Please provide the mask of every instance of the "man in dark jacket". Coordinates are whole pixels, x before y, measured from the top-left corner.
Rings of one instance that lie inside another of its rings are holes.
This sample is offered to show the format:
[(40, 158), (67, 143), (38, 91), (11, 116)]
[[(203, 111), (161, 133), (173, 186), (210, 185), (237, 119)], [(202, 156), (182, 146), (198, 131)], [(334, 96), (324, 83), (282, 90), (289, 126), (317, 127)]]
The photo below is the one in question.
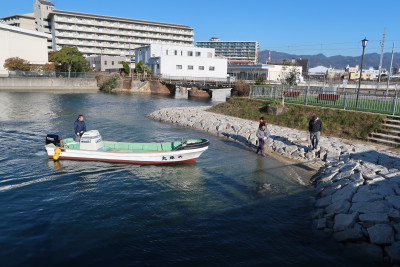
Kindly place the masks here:
[(83, 115), (79, 115), (77, 119), (74, 123), (75, 140), (76, 142), (80, 142), (80, 139), (83, 134), (86, 130), (86, 124), (85, 124)]
[(319, 140), (320, 134), (322, 131), (323, 125), (321, 120), (315, 115), (313, 115), (309, 123), (309, 127), (310, 137), (312, 149), (317, 149)]

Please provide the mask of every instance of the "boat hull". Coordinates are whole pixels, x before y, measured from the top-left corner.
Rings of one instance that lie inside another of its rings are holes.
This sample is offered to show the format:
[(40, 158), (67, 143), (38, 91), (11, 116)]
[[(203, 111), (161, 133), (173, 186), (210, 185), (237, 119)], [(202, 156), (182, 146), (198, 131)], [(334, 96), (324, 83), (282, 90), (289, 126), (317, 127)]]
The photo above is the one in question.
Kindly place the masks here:
[[(99, 151), (75, 149), (61, 148), (61, 152), (59, 155), (58, 159), (67, 160), (92, 161), (96, 161), (118, 163), (145, 164), (163, 164), (186, 163), (195, 163), (197, 160), (204, 151), (208, 149), (208, 146), (204, 147), (187, 150), (168, 151), (148, 152), (113, 152)], [(46, 146), (46, 149), (49, 159), (53, 159), (57, 147), (51, 146)]]

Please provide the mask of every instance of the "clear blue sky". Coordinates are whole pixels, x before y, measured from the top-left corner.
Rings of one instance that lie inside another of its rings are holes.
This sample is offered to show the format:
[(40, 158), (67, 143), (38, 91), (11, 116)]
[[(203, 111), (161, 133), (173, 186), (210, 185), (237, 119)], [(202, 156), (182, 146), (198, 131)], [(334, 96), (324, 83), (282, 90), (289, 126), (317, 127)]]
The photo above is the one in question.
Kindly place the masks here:
[[(385, 27), (387, 28), (385, 52), (390, 52), (393, 40), (400, 48), (400, 19), (399, 15), (400, 5), (400, 0), (374, 1), (370, 0), (356, 1), (347, 0), (323, 1), (310, 0), (306, 1), (292, 0), (281, 1), (263, 0), (244, 1), (234, 0), (211, 0), (192, 1), (188, 0), (116, 1), (94, 0), (55, 0), (56, 9), (130, 18), (187, 25), (195, 29), (195, 41), (205, 41), (214, 36), (227, 41), (259, 41), (261, 50), (270, 49), (276, 51), (307, 55), (322, 53), (328, 56), (337, 55), (346, 55), (353, 56), (360, 55), (362, 50), (361, 41), (364, 37), (370, 40), (365, 53), (380, 52), (379, 44)], [(0, 17), (32, 12), (34, 0), (1, 0)], [(397, 47), (396, 52), (400, 51)]]

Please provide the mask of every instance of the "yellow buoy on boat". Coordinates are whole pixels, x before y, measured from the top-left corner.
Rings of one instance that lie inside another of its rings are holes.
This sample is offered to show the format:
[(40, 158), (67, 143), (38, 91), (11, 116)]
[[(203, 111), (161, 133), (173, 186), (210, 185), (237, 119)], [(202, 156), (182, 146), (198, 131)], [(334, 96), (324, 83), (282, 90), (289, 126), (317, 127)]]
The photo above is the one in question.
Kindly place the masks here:
[(59, 158), (60, 152), (61, 154), (61, 149), (59, 148), (58, 147), (55, 151), (54, 155), (53, 156), (53, 160), (58, 160)]

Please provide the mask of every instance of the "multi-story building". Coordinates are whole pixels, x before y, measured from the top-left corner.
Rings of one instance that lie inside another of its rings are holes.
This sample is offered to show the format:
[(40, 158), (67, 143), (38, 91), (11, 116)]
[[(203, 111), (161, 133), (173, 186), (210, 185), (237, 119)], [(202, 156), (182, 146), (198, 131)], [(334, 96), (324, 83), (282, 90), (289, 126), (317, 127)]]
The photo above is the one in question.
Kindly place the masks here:
[(200, 41), (196, 42), (196, 47), (210, 48), (214, 48), (216, 55), (224, 57), (228, 59), (228, 64), (257, 64), (258, 60), (259, 43), (255, 41), (222, 41), (218, 38), (214, 37), (207, 41)]
[(46, 34), (31, 30), (24, 29), (19, 27), (11, 26), (4, 24), (0, 23), (0, 76), (8, 76), (8, 71), (4, 67), (5, 60), (9, 58), (16, 57), (22, 58), (32, 64), (44, 64), (48, 62), (48, 53), (46, 45), (47, 40), (49, 36)]
[(35, 20), (34, 15), (34, 13), (26, 13), (28, 14), (16, 15), (5, 17), (0, 19), (1, 22), (10, 26), (20, 27), (21, 28), (31, 30), (36, 30)]
[(194, 40), (194, 32), (191, 27), (182, 25), (139, 20), (83, 13), (57, 10), (50, 1), (42, 0), (37, 0), (34, 6), (35, 12), (34, 12), (38, 31), (52, 34), (52, 39), (51, 50), (56, 51), (66, 46), (75, 46), (86, 56), (102, 55), (115, 56), (123, 56), (127, 58), (133, 57), (133, 52), (135, 48), (151, 44), (192, 45)]
[(111, 56), (113, 57), (109, 56), (97, 55), (99, 56), (92, 56), (86, 57), (86, 59), (89, 63), (91, 69), (98, 71), (110, 71), (114, 72), (119, 70), (123, 68), (122, 62), (125, 61), (125, 57)]
[(150, 67), (153, 73), (165, 77), (180, 79), (199, 80), (226, 80), (227, 76), (227, 59), (215, 55), (215, 50), (208, 48), (202, 48), (190, 46), (164, 45), (160, 44), (154, 44), (144, 47), (136, 48), (135, 55), (136, 63), (141, 61)]

